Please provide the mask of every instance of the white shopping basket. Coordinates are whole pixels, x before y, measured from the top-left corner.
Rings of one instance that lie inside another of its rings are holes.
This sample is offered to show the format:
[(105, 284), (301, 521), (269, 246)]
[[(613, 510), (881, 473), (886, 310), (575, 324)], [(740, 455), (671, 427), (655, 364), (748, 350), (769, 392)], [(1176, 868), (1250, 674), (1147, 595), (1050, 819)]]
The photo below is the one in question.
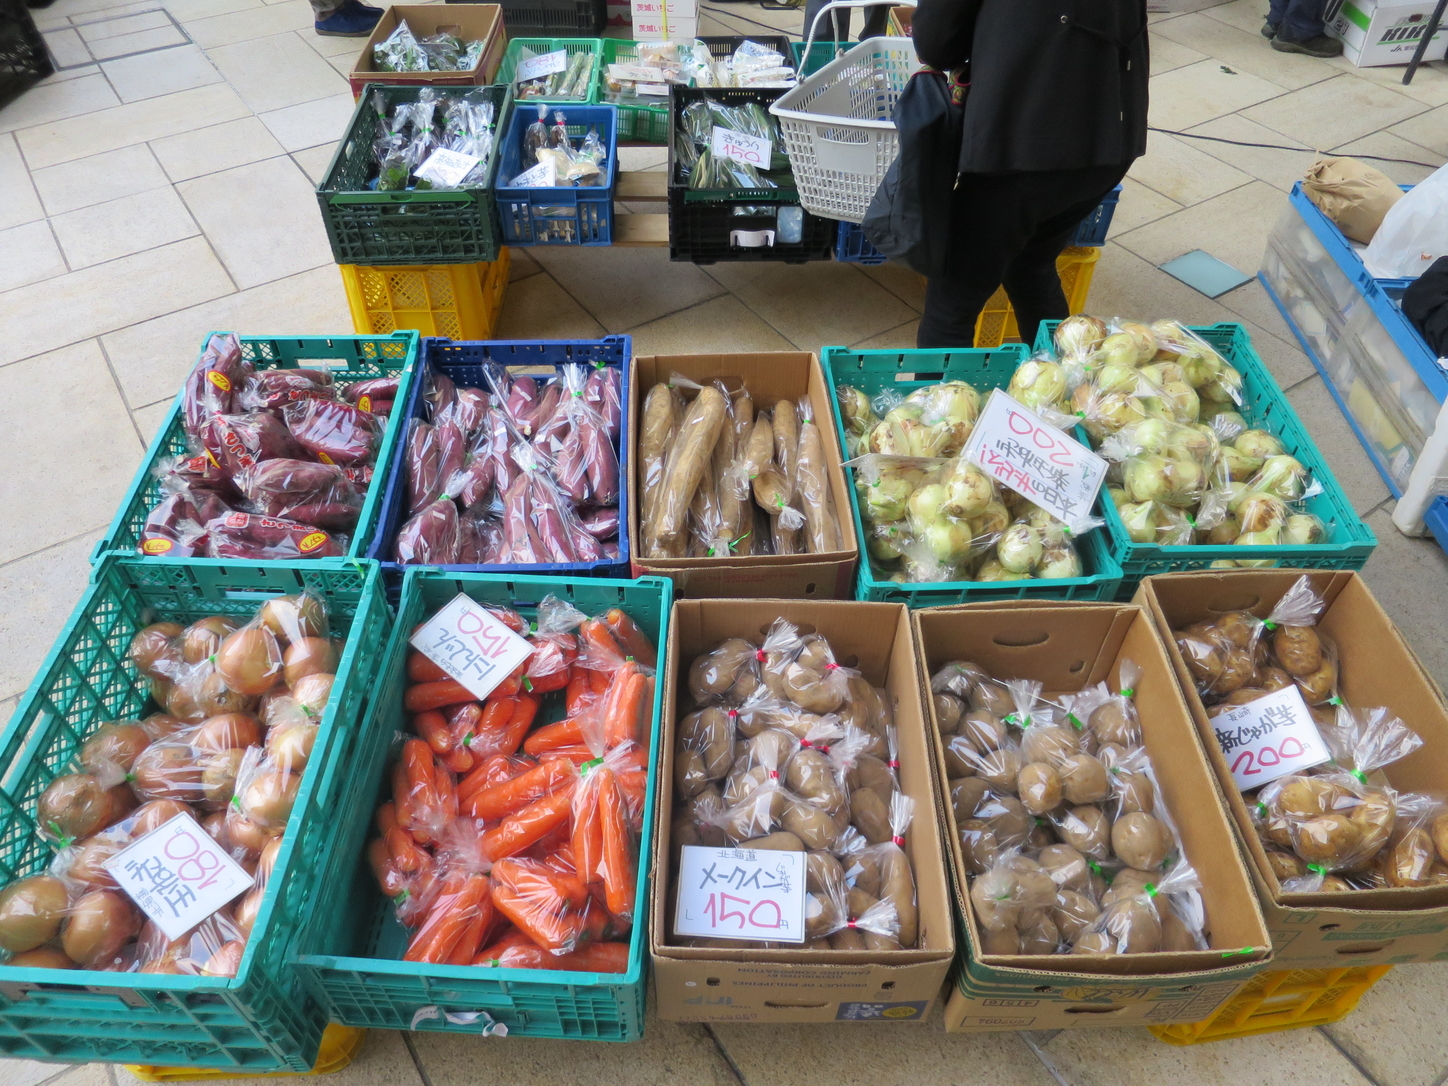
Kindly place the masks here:
[[(802, 205), (813, 215), (856, 223), (861, 222), (869, 204), (899, 150), (897, 132), (892, 118), (894, 106), (909, 79), (920, 67), (912, 38), (876, 37), (861, 42), (798, 83), (768, 107), (778, 119)], [(832, 8), (869, 6), (877, 0), (838, 0), (822, 9), (814, 25)], [(812, 26), (803, 56), (809, 57), (815, 31)]]

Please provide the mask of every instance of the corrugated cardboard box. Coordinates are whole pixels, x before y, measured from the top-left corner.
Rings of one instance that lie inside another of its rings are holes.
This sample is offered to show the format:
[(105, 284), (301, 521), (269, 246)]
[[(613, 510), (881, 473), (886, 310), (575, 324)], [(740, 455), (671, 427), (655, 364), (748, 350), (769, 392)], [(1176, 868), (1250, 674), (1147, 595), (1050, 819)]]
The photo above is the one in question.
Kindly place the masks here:
[[(1274, 963), (1284, 968), (1326, 968), (1448, 960), (1448, 885), (1312, 894), (1286, 894), (1272, 873), (1267, 858), (1171, 632), (1228, 610), (1247, 610), (1264, 618), (1303, 571), (1242, 570), (1171, 574), (1146, 578), (1135, 599), (1149, 609), (1163, 637), (1221, 790), (1233, 816), (1263, 908), (1274, 949)], [(1448, 795), (1448, 712), (1440, 691), (1357, 573), (1349, 571), (1308, 571), (1313, 587), (1328, 603), (1317, 629), (1337, 646), (1341, 697), (1358, 709), (1386, 706), (1424, 739), (1422, 748), (1384, 770), (1390, 785), (1401, 791)]]
[[(1434, 0), (1409, 0), (1395, 3), (1390, 0), (1335, 0), (1327, 6), (1325, 18), (1328, 33), (1342, 41), (1345, 55), (1355, 66), (1382, 66), (1409, 64), (1426, 29), (1435, 6)], [(1443, 59), (1448, 48), (1448, 26), (1439, 26), (1424, 55), (1424, 62)]]
[(1144, 739), (1167, 809), (1176, 820), (1185, 854), (1200, 877), (1212, 948), (1200, 951), (1101, 955), (981, 955), (981, 932), (969, 896), (965, 864), (957, 837), (938, 725), (934, 728), (944, 830), (953, 860), (952, 884), (966, 934), (945, 1016), (947, 1030), (969, 1032), (1158, 1024), (1207, 1018), (1268, 961), (1270, 944), (1251, 884), (1163, 645), (1144, 609), (1127, 604), (1023, 601), (928, 609), (913, 613), (924, 682), (949, 660), (974, 661), (997, 679), (1028, 678), (1043, 682), (1046, 697), (1075, 692), (1104, 680), (1114, 685), (1122, 659), (1130, 659), (1144, 669), (1135, 693)]
[[(662, 575), (673, 579), (676, 595), (697, 598), (729, 597), (847, 599), (852, 596), (858, 550), (851, 524), (847, 485), (831, 407), (832, 394), (816, 355), (804, 352), (740, 353), (739, 354), (635, 357), (631, 363), (629, 417), (630, 434), (629, 525), (633, 576)], [(675, 372), (703, 385), (720, 378), (736, 389), (741, 381), (752, 397), (755, 410), (772, 408), (779, 400), (809, 398), (823, 440), (834, 507), (841, 529), (842, 551), (827, 554), (773, 555), (736, 555), (725, 558), (668, 559), (647, 557), (640, 525), (641, 466), (636, 452), (643, 404), (652, 386), (668, 380)]]
[[(497, 73), (506, 43), (501, 5), (450, 3), (445, 5), (395, 5), (387, 8), (356, 59), (349, 80), (354, 98), (358, 97), (367, 83), (446, 87), (462, 87), (489, 85)], [(418, 39), (446, 30), (465, 42), (483, 40), (486, 44), (478, 66), (468, 71), (382, 72), (375, 65), (373, 47), (386, 39), (403, 20)]]
[[(925, 1018), (949, 970), (955, 947), (941, 840), (935, 775), (907, 608), (897, 604), (771, 600), (683, 600), (674, 605), (667, 653), (658, 828), (655, 840), (651, 938), (658, 1016), (671, 1021), (747, 1022), (920, 1021)], [(692, 705), (684, 679), (693, 660), (733, 635), (759, 641), (763, 631), (779, 616), (826, 636), (840, 661), (858, 668), (870, 682), (892, 694), (899, 737), (900, 786), (917, 804), (905, 846), (915, 874), (920, 936), (914, 949), (876, 952), (694, 948), (672, 945), (675, 869), (671, 839), (676, 721)]]

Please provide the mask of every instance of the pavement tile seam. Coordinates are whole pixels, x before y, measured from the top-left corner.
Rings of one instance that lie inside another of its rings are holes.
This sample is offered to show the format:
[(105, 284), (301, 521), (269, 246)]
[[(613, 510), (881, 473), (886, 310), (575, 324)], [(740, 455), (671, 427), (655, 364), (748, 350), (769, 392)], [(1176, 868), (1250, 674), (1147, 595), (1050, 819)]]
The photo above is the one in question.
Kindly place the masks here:
[(1358, 1059), (1348, 1048), (1341, 1044), (1325, 1026), (1319, 1026), (1314, 1028), (1318, 1034), (1325, 1038), (1332, 1047), (1368, 1082), (1375, 1086), (1385, 1086), (1363, 1066)]

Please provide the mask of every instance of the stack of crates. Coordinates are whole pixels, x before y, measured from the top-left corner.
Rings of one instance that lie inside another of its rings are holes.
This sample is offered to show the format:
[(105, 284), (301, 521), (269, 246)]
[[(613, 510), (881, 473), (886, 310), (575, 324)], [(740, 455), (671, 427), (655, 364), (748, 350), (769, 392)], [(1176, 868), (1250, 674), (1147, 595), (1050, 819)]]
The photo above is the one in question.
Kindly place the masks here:
[(1210, 1018), (1200, 1022), (1148, 1027), (1159, 1040), (1182, 1046), (1318, 1026), (1340, 1021), (1353, 1011), (1367, 991), (1393, 967), (1387, 965), (1315, 970), (1266, 971), (1252, 978)]

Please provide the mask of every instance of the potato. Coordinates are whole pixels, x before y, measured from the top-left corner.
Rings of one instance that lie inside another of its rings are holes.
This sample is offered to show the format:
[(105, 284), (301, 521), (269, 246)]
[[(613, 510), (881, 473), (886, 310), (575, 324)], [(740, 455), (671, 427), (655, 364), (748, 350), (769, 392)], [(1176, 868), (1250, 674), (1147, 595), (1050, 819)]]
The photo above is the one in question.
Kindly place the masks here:
[(1225, 655), (1222, 649), (1209, 638), (1195, 634), (1189, 629), (1176, 634), (1177, 647), (1199, 688), (1210, 690), (1214, 689), (1223, 672), (1225, 665)]
[(752, 665), (757, 650), (753, 644), (741, 638), (729, 638), (712, 651), (699, 655), (691, 665), (688, 678), (688, 687), (696, 705), (704, 705), (722, 699), (734, 685), (741, 671)]
[(1033, 762), (1022, 767), (1018, 775), (1016, 791), (1026, 810), (1035, 815), (1043, 815), (1060, 805), (1062, 797), (1062, 783), (1055, 769), (1042, 762)]
[(67, 956), (84, 968), (105, 968), (122, 948), (140, 932), (142, 917), (125, 895), (117, 891), (99, 890), (85, 894), (75, 903), (65, 921), (61, 935), (62, 948)]
[(1309, 863), (1335, 867), (1339, 866), (1355, 853), (1362, 839), (1362, 828), (1345, 814), (1334, 813), (1294, 822), (1291, 827), (1296, 853)]
[(1285, 625), (1279, 627), (1273, 635), (1272, 645), (1273, 651), (1283, 670), (1293, 676), (1308, 676), (1320, 669), (1323, 661), (1321, 639), (1313, 627)]
[(1085, 931), (1077, 939), (1071, 950), (1071, 954), (1113, 954), (1117, 952), (1117, 945), (1111, 935), (1104, 931)]
[(786, 667), (783, 681), (786, 695), (793, 703), (811, 712), (821, 714), (833, 713), (841, 707), (847, 693), (845, 678), (834, 671), (826, 671), (822, 665), (819, 669), (811, 669), (795, 661)]
[(185, 664), (194, 665), (215, 655), (226, 638), (237, 629), (237, 624), (230, 619), (223, 616), (209, 616), (191, 624), (182, 632), (182, 657)]
[(1255, 672), (1256, 666), (1250, 652), (1240, 649), (1230, 649), (1224, 653), (1222, 672), (1211, 687), (1211, 692), (1219, 696), (1227, 695), (1245, 685)]
[(1001, 719), (1015, 711), (1014, 702), (1008, 690), (1003, 685), (990, 681), (973, 684), (968, 695), (971, 711), (986, 712)]
[(208, 718), (189, 739), (190, 745), (196, 749), (208, 751), (220, 751), (247, 747), (260, 744), (262, 739), (262, 729), (260, 721), (250, 713), (230, 713)]
[(1024, 729), (1021, 740), (1021, 756), (1025, 762), (1040, 763), (1059, 768), (1068, 757), (1079, 753), (1080, 747), (1076, 733), (1071, 728), (1050, 724), (1032, 724)]
[(270, 827), (284, 827), (289, 817), (301, 783), (301, 776), (280, 768), (266, 768), (253, 776), (237, 794), (241, 810), (249, 818), (262, 825)]
[(1130, 747), (1141, 743), (1140, 727), (1133, 712), (1129, 712), (1129, 704), (1125, 698), (1114, 697), (1095, 709), (1090, 715), (1089, 725), (1100, 743), (1107, 743)]
[(1062, 941), (1074, 945), (1088, 927), (1100, 916), (1100, 909), (1089, 895), (1073, 889), (1063, 888), (1058, 891), (1055, 904), (1050, 911)]
[(1101, 802), (1110, 795), (1110, 785), (1105, 767), (1097, 758), (1089, 754), (1077, 753), (1066, 758), (1058, 768), (1063, 798), (1068, 803), (1075, 805)]
[(172, 799), (185, 803), (200, 803), (204, 797), (202, 782), (203, 771), (198, 759), (200, 754), (188, 744), (172, 742), (159, 742), (148, 747), (137, 760), (133, 769), (133, 788), (142, 800)]
[(68, 905), (68, 895), (65, 885), (58, 879), (44, 874), (13, 882), (0, 890), (0, 949), (15, 953), (32, 950), (55, 938)]
[(1440, 860), (1448, 864), (1448, 811), (1436, 816), (1431, 824), (1430, 833)]
[(1349, 818), (1360, 827), (1362, 835), (1358, 850), (1364, 863), (1374, 857), (1389, 841), (1397, 816), (1397, 806), (1389, 794), (1371, 791), (1362, 797), (1362, 801), (1350, 810)]
[(1011, 792), (1015, 790), (1022, 763), (1020, 753), (1014, 749), (1007, 748), (993, 751), (979, 757), (976, 764), (976, 774), (993, 789), (1003, 792)]
[(937, 727), (942, 736), (950, 736), (955, 734), (965, 710), (964, 702), (950, 694), (935, 694), (932, 699)]
[(870, 755), (861, 755), (846, 776), (846, 783), (851, 790), (866, 789), (873, 791), (887, 805), (898, 788), (894, 772), (884, 760)]
[(48, 947), (41, 947), (13, 955), (5, 964), (12, 967), (22, 968), (73, 969), (79, 967), (59, 949)]
[(1217, 634), (1240, 649), (1250, 649), (1257, 641), (1257, 636), (1262, 623), (1248, 611), (1236, 611), (1223, 614), (1214, 623)]
[(987, 929), (982, 930), (982, 944), (980, 953), (984, 955), (1018, 955), (1022, 953), (1021, 936), (1014, 926), (998, 931)]
[(964, 715), (959, 722), (957, 734), (973, 749), (981, 753), (987, 753), (1005, 747), (1008, 735), (1007, 728), (1000, 718), (991, 712), (983, 710), (972, 710)]
[(1119, 900), (1143, 894), (1147, 886), (1155, 883), (1158, 876), (1151, 872), (1130, 868), (1123, 868), (1115, 873), (1109, 887), (1101, 896), (1103, 906)]
[(1119, 816), (1139, 811), (1149, 813), (1155, 808), (1155, 789), (1150, 777), (1147, 773), (1118, 768), (1111, 775), (1110, 782)]
[(1061, 935), (1049, 909), (1034, 909), (1022, 912), (1018, 920), (1018, 930), (1021, 940), (1021, 954), (1055, 954), (1061, 941)]
[(266, 736), (265, 749), (273, 764), (295, 773), (301, 773), (308, 763), (319, 731), (319, 725), (311, 723), (298, 723), (271, 730)]
[(1161, 937), (1160, 950), (1167, 952), (1183, 952), (1199, 949), (1197, 938), (1187, 927), (1184, 921), (1168, 906), (1163, 906), (1158, 912), (1161, 929)]
[(1436, 852), (1429, 832), (1421, 828), (1413, 828), (1401, 837), (1390, 850), (1384, 868), (1387, 884), (1392, 887), (1414, 887), (1427, 886), (1432, 882), (1431, 871)]
[(700, 793), (709, 783), (702, 754), (680, 745), (676, 747), (674, 762), (674, 787), (680, 799), (689, 799)]
[(950, 790), (953, 812), (958, 825), (974, 817), (977, 808), (988, 790), (988, 786), (978, 778), (966, 778), (950, 781)]
[(995, 832), (983, 819), (967, 819), (959, 823), (958, 834), (965, 863), (971, 872), (978, 875), (990, 869), (995, 863), (1001, 850), (999, 840)]
[(918, 914), (916, 900), (916, 889), (910, 862), (902, 848), (889, 847), (881, 850), (881, 863), (880, 898), (891, 903), (895, 907), (899, 927), (894, 937), (901, 947), (910, 947), (915, 944), (918, 934)]
[(1024, 855), (1014, 855), (1004, 863), (1017, 877), (1017, 899), (1024, 908), (1045, 908), (1054, 903), (1057, 887), (1047, 871), (1034, 860)]
[(98, 779), (90, 774), (68, 774), (55, 778), (40, 796), (35, 817), (42, 831), (58, 839), (71, 840), (88, 837), (105, 828), (112, 809), (111, 801)]
[(1324, 778), (1293, 775), (1282, 779), (1279, 790), (1270, 805), (1273, 810), (1289, 818), (1306, 819), (1331, 812), (1341, 806), (1346, 806), (1349, 796), (1342, 787)]
[(195, 812), (184, 802), (171, 799), (157, 799), (142, 804), (134, 813), (134, 821), (131, 826), (131, 833), (134, 838), (138, 838), (158, 828), (181, 813), (194, 816)]
[(788, 789), (836, 818), (846, 815), (849, 810), (849, 797), (841, 787), (832, 765), (827, 756), (815, 748), (799, 749), (789, 759), (785, 767), (784, 780)]
[(128, 648), (127, 657), (140, 672), (150, 678), (166, 679), (174, 675), (179, 669), (182, 659), (181, 645), (178, 640), (184, 631), (178, 623), (162, 622), (148, 625), (136, 633)]
[(329, 639), (317, 637), (305, 637), (292, 642), (286, 649), (282, 656), (284, 680), (288, 686), (293, 686), (307, 675), (323, 673), (332, 675), (337, 671), (339, 660), (337, 651)]
[(1058, 832), (1065, 842), (1086, 855), (1098, 860), (1108, 858), (1109, 852), (1110, 822), (1100, 808), (1093, 805), (1078, 805), (1068, 809), (1059, 821)]
[(1267, 849), (1266, 853), (1271, 870), (1279, 882), (1306, 874), (1306, 866), (1301, 859), (1291, 853), (1282, 851), (1278, 849)]
[[(866, 947), (865, 933), (856, 929), (846, 928), (829, 935), (830, 950), (864, 951)], [(733, 949), (737, 948), (737, 944), (729, 948)]]
[(1265, 667), (1258, 670), (1254, 685), (1269, 693), (1285, 688), (1293, 683), (1292, 677), (1285, 671), (1276, 667)]
[(867, 789), (856, 789), (850, 796), (850, 822), (865, 838), (871, 844), (879, 844), (890, 840), (892, 836), (889, 807), (874, 790)]
[(138, 721), (112, 721), (101, 725), (82, 745), (78, 757), (81, 767), (89, 772), (107, 776), (109, 771), (129, 772), (138, 756), (152, 741), (151, 736)]
[(982, 756), (976, 751), (962, 735), (947, 737), (943, 745), (946, 774), (949, 779), (973, 777)]
[(1019, 848), (1025, 844), (1035, 826), (1035, 821), (1018, 798), (1002, 794), (983, 802), (977, 810), (977, 816), (986, 822), (995, 833), (1003, 848)]
[(325, 605), (320, 598), (306, 593), (277, 597), (264, 603), (257, 613), (257, 621), (281, 641), (289, 642), (308, 637), (325, 637), (330, 633)]
[(796, 834), (809, 850), (829, 849), (835, 846), (839, 838), (840, 827), (827, 812), (807, 802), (787, 801), (780, 823), (785, 830)]
[(1083, 855), (1070, 845), (1054, 844), (1043, 848), (1037, 858), (1037, 862), (1047, 872), (1058, 887), (1087, 892), (1092, 887), (1092, 873)]
[(1101, 924), (1114, 940), (1118, 953), (1150, 953), (1161, 949), (1162, 937), (1162, 925), (1156, 909), (1151, 902), (1139, 896), (1134, 896), (1115, 901), (1102, 910)]
[(292, 695), (311, 716), (320, 718), (327, 706), (336, 675), (318, 673), (306, 676), (297, 682), (292, 689)]
[(1020, 908), (1017, 898), (1018, 888), (1016, 873), (998, 866), (976, 877), (970, 888), (970, 899), (981, 927), (991, 931), (1016, 931)]
[(257, 625), (238, 630), (227, 637), (216, 654), (216, 670), (228, 688), (243, 695), (258, 696), (265, 693), (277, 684), (283, 672), (282, 655), (276, 638), (265, 626)]
[(1156, 870), (1164, 863), (1172, 844), (1172, 837), (1166, 825), (1152, 815), (1142, 812), (1131, 812), (1122, 816), (1111, 827), (1112, 848), (1115, 855), (1129, 867), (1145, 870)]
[(1305, 676), (1293, 676), (1305, 700), (1310, 705), (1320, 705), (1332, 697), (1337, 684), (1338, 672), (1337, 665), (1328, 659), (1324, 659), (1321, 666), (1317, 671)]

